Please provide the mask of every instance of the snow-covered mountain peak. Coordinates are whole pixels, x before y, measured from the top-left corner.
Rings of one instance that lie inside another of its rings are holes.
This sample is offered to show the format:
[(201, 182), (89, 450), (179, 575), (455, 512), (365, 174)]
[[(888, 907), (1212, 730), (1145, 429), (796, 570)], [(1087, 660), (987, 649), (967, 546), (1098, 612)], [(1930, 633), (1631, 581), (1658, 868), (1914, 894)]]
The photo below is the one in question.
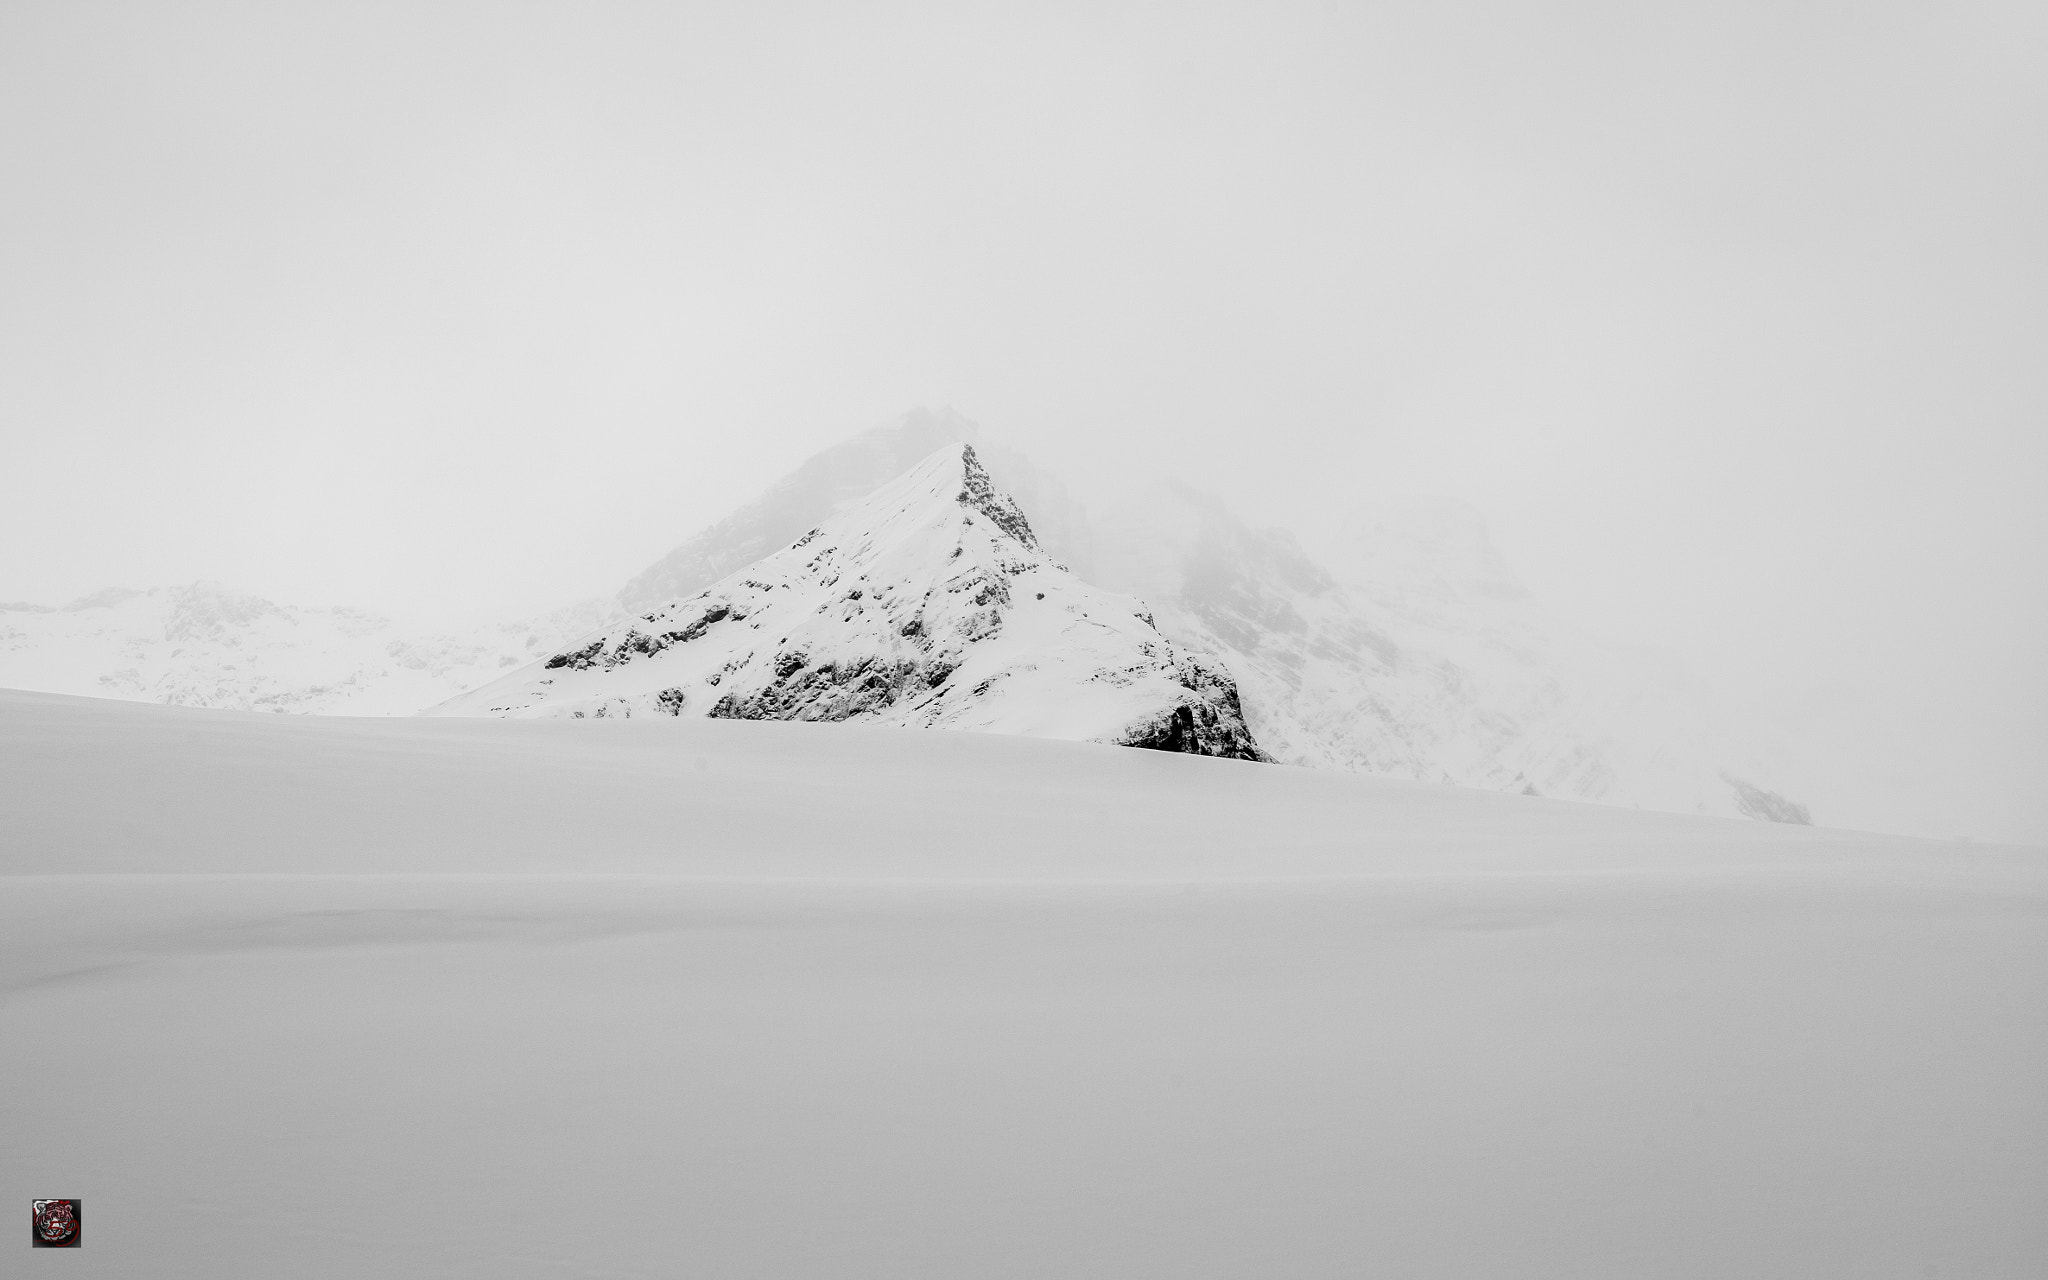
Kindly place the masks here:
[(640, 614), (703, 590), (729, 574), (788, 544), (802, 533), (860, 503), (948, 444), (970, 444), (993, 472), (997, 488), (1022, 500), (1034, 515), (1033, 532), (1053, 554), (1085, 577), (1089, 576), (1090, 536), (1084, 513), (1058, 482), (1019, 454), (988, 439), (976, 424), (951, 409), (917, 409), (874, 427), (815, 454), (754, 499), (687, 538), (623, 586), (616, 597), (622, 613)]
[[(961, 475), (957, 502), (984, 515), (1011, 536), (1030, 549), (1038, 550), (1038, 541), (1022, 511), (1014, 500), (994, 488), (986, 470), (981, 464), (971, 444), (962, 444), (956, 453)], [(950, 477), (952, 458), (950, 449), (937, 455), (933, 461), (944, 460), (946, 474)]]
[[(818, 555), (893, 556), (905, 552), (915, 557), (929, 551), (928, 540), (952, 541), (952, 557), (969, 554), (1012, 573), (1023, 558), (1045, 559), (1027, 519), (1015, 501), (995, 488), (970, 443), (945, 445), (907, 472), (877, 490), (853, 510), (810, 531), (794, 544), (802, 547), (829, 531), (832, 536)], [(982, 517), (981, 538), (968, 536), (977, 528), (976, 515)]]
[(995, 487), (971, 444), (943, 447), (856, 505), (696, 595), (652, 610), (435, 709), (435, 714), (537, 716), (701, 715), (717, 718), (845, 720), (1100, 741), (1219, 756), (1260, 759), (1228, 673), (1170, 643), (1140, 601), (1091, 587), (1045, 553), (1018, 503)]

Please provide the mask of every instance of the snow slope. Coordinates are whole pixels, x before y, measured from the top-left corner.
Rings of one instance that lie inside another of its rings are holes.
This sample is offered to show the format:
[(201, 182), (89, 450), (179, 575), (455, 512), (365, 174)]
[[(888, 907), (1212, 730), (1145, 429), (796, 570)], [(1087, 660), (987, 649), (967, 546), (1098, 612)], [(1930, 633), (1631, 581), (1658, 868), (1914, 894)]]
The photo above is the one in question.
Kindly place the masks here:
[(1313, 1277), (2036, 1277), (2048, 1264), (2048, 882), (2043, 853), (1677, 816), (1068, 742), (819, 724), (657, 718), (550, 720), (290, 718), (0, 692), (0, 1178), (18, 1196), (81, 1196), (89, 1238), (65, 1266), (76, 1277), (664, 1277)]
[(1090, 587), (1044, 553), (1018, 504), (993, 488), (971, 445), (947, 445), (851, 508), (703, 592), (597, 634), (432, 710), (437, 715), (593, 716), (682, 715), (746, 719), (864, 720), (893, 726), (966, 729), (1114, 743), (1237, 758), (1259, 758), (1227, 674), (1178, 650), (1159, 634), (1141, 603)]
[(985, 440), (977, 425), (953, 410), (918, 408), (817, 453), (739, 509), (697, 532), (626, 583), (615, 596), (621, 614), (643, 614), (698, 592), (795, 540), (808, 530), (858, 504), (945, 445), (974, 444), (1000, 478), (1002, 487), (1032, 515), (1035, 530), (1060, 560), (1086, 580), (1091, 572), (1086, 514), (1059, 483), (1016, 452)]
[(58, 608), (0, 603), (0, 686), (228, 709), (354, 715), (404, 715), (483, 682), (597, 623), (602, 613), (592, 606), (563, 609), (523, 623), (479, 626), (458, 634), (423, 634), (362, 610), (299, 608), (206, 582), (146, 590), (107, 589)]

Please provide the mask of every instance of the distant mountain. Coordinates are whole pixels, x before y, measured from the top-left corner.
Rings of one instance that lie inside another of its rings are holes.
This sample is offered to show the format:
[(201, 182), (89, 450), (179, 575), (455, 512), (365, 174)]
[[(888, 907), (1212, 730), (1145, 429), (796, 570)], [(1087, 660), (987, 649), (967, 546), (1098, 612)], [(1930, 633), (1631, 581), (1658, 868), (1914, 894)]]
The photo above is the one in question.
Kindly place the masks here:
[[(1261, 759), (1227, 672), (1181, 650), (1158, 631), (1141, 603), (1086, 584), (1044, 552), (1019, 504), (995, 488), (971, 445), (952, 443), (824, 523), (694, 595), (629, 620), (435, 708), (430, 714), (575, 717), (654, 715), (867, 722), (897, 726), (962, 729), (1119, 744), (1232, 758)], [(723, 551), (701, 542), (698, 564)]]
[[(1450, 500), (1359, 514), (1316, 556), (1285, 531), (1252, 529), (1234, 517), (1220, 499), (1162, 479), (1087, 508), (1020, 454), (991, 448), (973, 423), (955, 413), (919, 410), (820, 453), (733, 516), (700, 532), (627, 586), (618, 599), (644, 609), (664, 591), (697, 592), (775, 535), (791, 539), (853, 502), (902, 457), (935, 442), (975, 442), (998, 483), (1024, 496), (1045, 549), (1102, 586), (1147, 600), (1162, 633), (1186, 649), (1211, 656), (1237, 680), (1249, 729), (1265, 751), (1280, 762), (1615, 804), (1796, 822), (1808, 820), (1804, 808), (1767, 788), (1768, 769), (1736, 730), (1717, 722), (1713, 697), (1665, 660), (1603, 644), (1550, 616), (1499, 557), (1477, 512)], [(1037, 501), (1056, 514), (1041, 520)]]
[(210, 706), (348, 714), (404, 714), (496, 680), (595, 628), (621, 640), (652, 613), (691, 626), (668, 611), (860, 504), (939, 448), (970, 443), (997, 485), (1029, 511), (1034, 552), (1092, 584), (1145, 599), (1175, 656), (1235, 680), (1249, 737), (1280, 762), (1650, 808), (1807, 822), (1806, 809), (1777, 792), (1750, 729), (1722, 721), (1715, 696), (1667, 659), (1606, 644), (1550, 616), (1496, 553), (1478, 514), (1453, 501), (1358, 512), (1328, 544), (1306, 549), (1285, 531), (1247, 527), (1220, 499), (1168, 481), (1140, 482), (1084, 507), (1052, 476), (951, 410), (917, 410), (817, 454), (761, 495), (689, 538), (610, 597), (524, 621), (424, 637), (357, 610), (292, 608), (204, 583), (145, 592), (104, 592), (66, 606), (0, 605), (0, 686)]
[(527, 623), (483, 626), (458, 634), (420, 635), (373, 614), (345, 608), (312, 609), (283, 605), (209, 582), (147, 590), (107, 589), (60, 607), (0, 604), (0, 687), (243, 710), (355, 715), (398, 715), (483, 682), (591, 626), (602, 613), (593, 607), (560, 610)]
[(1631, 653), (1576, 632), (1549, 615), (1500, 559), (1477, 512), (1444, 500), (1353, 518), (1319, 560), (1283, 531), (1251, 529), (1233, 517), (1218, 498), (1164, 482), (1118, 504), (1095, 524), (1100, 577), (1111, 588), (1142, 593), (1156, 605), (1162, 631), (1222, 661), (1238, 680), (1252, 729), (1275, 758), (1291, 763), (1556, 797), (1781, 821), (1808, 821), (1802, 808), (1751, 780), (1766, 772), (1711, 713), (1712, 697), (1653, 656)]

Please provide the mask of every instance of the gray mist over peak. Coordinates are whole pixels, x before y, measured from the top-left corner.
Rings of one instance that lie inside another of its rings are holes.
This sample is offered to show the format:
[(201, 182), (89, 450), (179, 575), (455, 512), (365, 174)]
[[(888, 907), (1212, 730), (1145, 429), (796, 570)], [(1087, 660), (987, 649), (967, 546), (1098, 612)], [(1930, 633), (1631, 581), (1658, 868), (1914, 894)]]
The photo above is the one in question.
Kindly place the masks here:
[(1353, 512), (1321, 549), (1324, 559), (1345, 579), (1367, 583), (1442, 578), (1447, 588), (1510, 600), (1528, 599), (1529, 591), (1500, 553), (1484, 514), (1463, 499), (1442, 495), (1416, 495), (1379, 504), (1368, 504)]

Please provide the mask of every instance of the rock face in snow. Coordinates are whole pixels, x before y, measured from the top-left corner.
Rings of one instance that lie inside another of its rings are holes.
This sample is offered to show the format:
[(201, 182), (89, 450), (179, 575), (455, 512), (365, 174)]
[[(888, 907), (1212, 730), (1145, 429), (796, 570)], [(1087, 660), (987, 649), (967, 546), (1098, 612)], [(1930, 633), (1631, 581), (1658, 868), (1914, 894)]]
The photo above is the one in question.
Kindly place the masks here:
[(686, 715), (780, 720), (860, 720), (898, 726), (963, 729), (1101, 742), (1240, 759), (1264, 758), (1245, 723), (1235, 684), (1222, 668), (1182, 650), (1162, 635), (1140, 602), (1090, 586), (1045, 552), (1020, 506), (995, 488), (970, 444), (947, 445), (861, 502), (697, 594), (633, 618), (432, 710), (439, 715), (562, 716)]

